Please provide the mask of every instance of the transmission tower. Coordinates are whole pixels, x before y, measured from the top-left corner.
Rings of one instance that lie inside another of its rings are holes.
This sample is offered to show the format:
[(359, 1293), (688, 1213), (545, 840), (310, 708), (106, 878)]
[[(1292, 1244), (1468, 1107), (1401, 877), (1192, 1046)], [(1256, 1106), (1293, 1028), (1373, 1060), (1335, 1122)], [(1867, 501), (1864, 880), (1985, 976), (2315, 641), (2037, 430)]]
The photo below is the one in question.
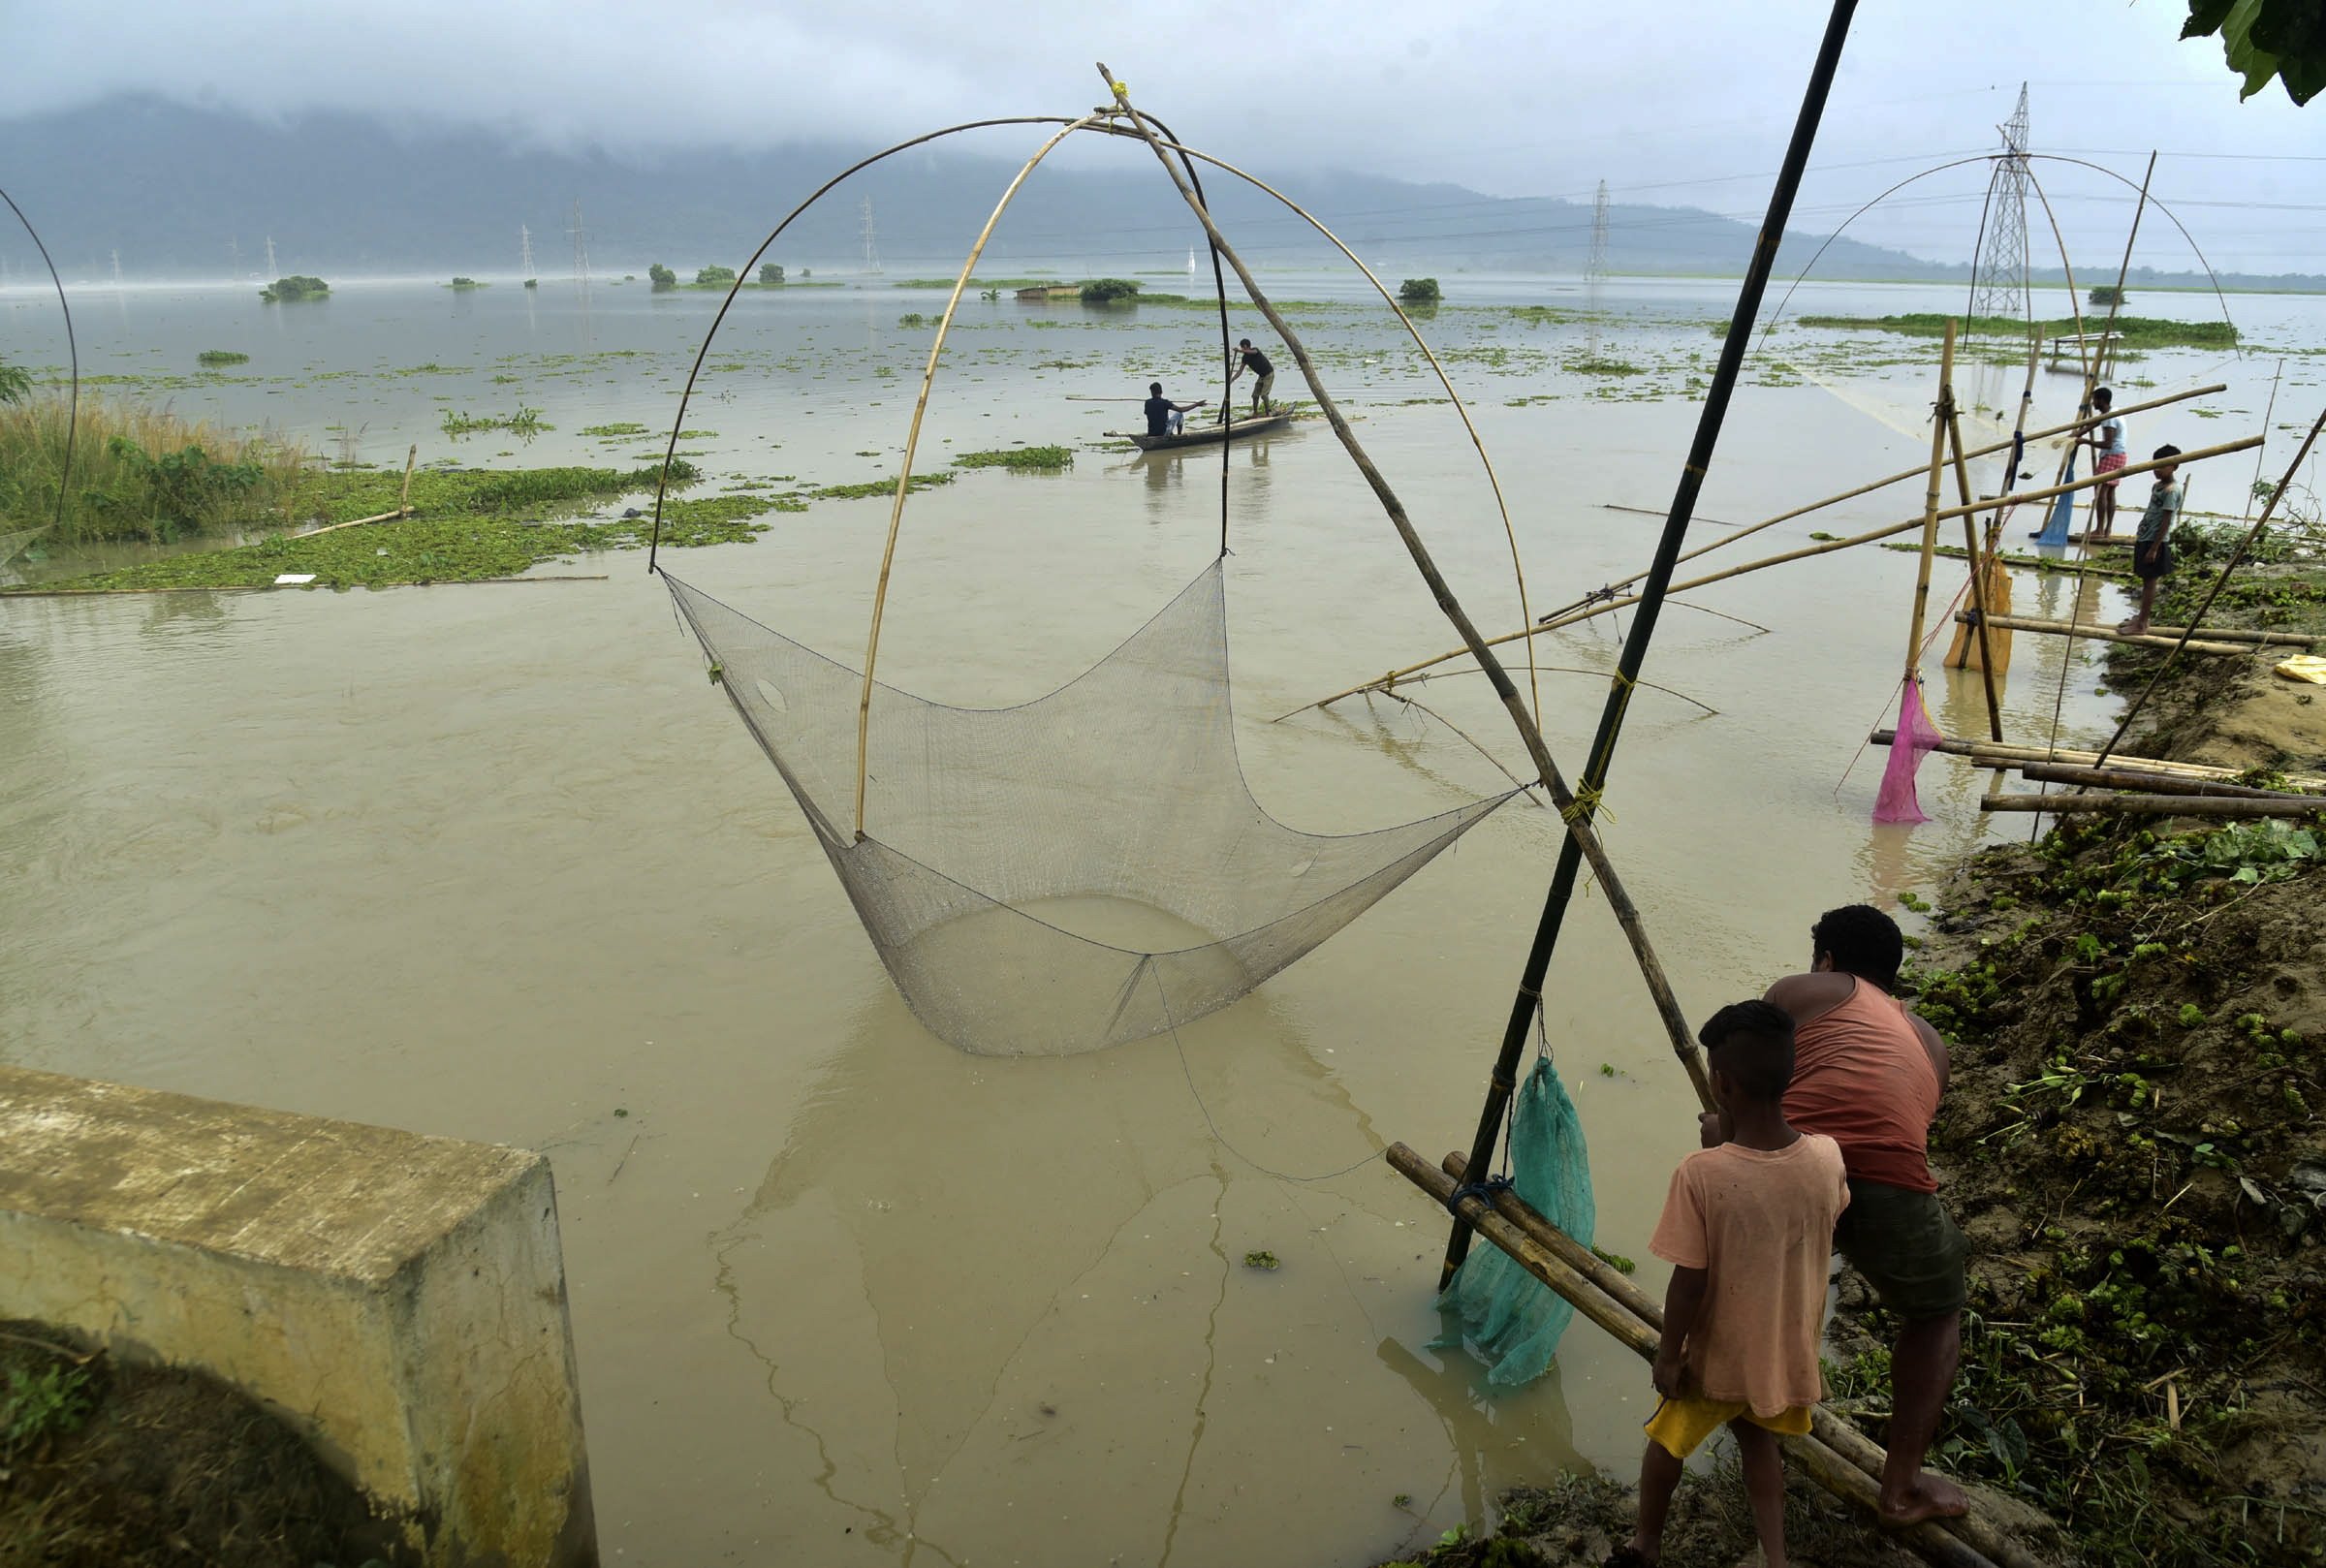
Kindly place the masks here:
[(1986, 208), (1986, 237), (1976, 262), (1971, 313), (1974, 317), (2021, 318), (2026, 314), (2028, 285), (2026, 206), (2028, 184), (2028, 110), (2027, 85), (2023, 82), (2014, 115), (1999, 128), (2004, 149), (1995, 160)]
[(573, 270), (581, 302), (586, 309), (589, 296), (589, 268), (581, 205), (578, 198), (573, 205), (569, 227), (569, 235), (572, 241), (574, 254)]
[(1606, 180), (1598, 181), (1594, 203), (1590, 246), (1585, 273), (1587, 298), (1588, 357), (1593, 360), (1598, 358), (1601, 286), (1607, 275), (1609, 192)]
[(267, 257), (266, 269), (267, 278), (270, 282), (279, 276), (274, 244), (270, 235), (266, 237), (266, 249)]
[(528, 281), (535, 276), (533, 256), (530, 245), (529, 227), (520, 223), (520, 277)]
[(878, 252), (872, 202), (868, 194), (863, 201), (862, 232), (865, 268), (871, 275), (881, 275), (882, 269)]

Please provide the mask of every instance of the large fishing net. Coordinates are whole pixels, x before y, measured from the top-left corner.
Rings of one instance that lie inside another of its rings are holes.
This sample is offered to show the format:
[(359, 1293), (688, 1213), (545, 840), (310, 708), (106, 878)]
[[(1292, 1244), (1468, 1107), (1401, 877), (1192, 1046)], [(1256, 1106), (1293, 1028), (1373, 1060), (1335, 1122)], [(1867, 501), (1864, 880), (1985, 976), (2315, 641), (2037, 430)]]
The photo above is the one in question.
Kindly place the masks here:
[[(1575, 1309), (1499, 1248), (1472, 1249), (1441, 1298), (1440, 1306), (1454, 1315), (1460, 1328), (1438, 1342), (1441, 1347), (1465, 1340), (1488, 1364), (1490, 1385), (1522, 1387), (1542, 1375), (1549, 1366)], [(1519, 1089), (1510, 1131), (1511, 1187), (1519, 1198), (1580, 1244), (1590, 1246), (1595, 1235), (1595, 1204), (1580, 1115), (1548, 1055), (1542, 1055)]]
[(1271, 818), (1246, 787), (1233, 735), (1223, 571), (1218, 561), (1096, 667), (1051, 694), (1014, 708), (946, 707), (876, 682), (870, 707), (862, 838), (855, 832), (860, 675), (663, 573), (663, 579), (730, 700), (802, 808), (898, 989), (927, 1027), (958, 1048), (982, 1054), (1068, 1053), (1144, 1038), (1229, 1004), (1305, 954), (1400, 884), (1509, 798), (1507, 793), (1407, 825), (1341, 837), (1303, 833)]

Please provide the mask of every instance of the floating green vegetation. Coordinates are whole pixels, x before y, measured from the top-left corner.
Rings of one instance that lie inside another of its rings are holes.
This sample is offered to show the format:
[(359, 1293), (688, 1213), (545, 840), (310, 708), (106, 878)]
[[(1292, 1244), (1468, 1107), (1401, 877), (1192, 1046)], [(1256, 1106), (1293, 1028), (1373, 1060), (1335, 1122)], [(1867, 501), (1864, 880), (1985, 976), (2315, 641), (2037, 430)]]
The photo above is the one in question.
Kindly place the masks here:
[(1631, 376), (1645, 373), (1643, 367), (1629, 361), (1606, 357), (1593, 357), (1582, 356), (1564, 361), (1563, 368), (1573, 373), (1597, 376)]
[(1578, 313), (1570, 310), (1541, 305), (1505, 306), (1505, 313), (1513, 319), (1528, 325), (1546, 325), (1562, 323), (1576, 319)]
[(1438, 280), (1432, 277), (1403, 279), (1397, 295), (1400, 302), (1409, 305), (1434, 305), (1442, 301), (1442, 293)]
[(445, 434), (456, 437), (483, 430), (503, 429), (527, 438), (552, 428), (541, 420), (539, 409), (520, 405), (513, 414), (475, 416), (465, 412), (444, 411), (441, 427)]
[[(813, 500), (837, 500), (860, 499), (895, 495), (897, 484), (893, 478), (860, 483), (819, 487), (806, 492), (807, 498)], [(915, 473), (910, 478), (908, 489), (915, 492), (952, 483), (957, 476), (948, 470), (930, 473)]]
[(533, 290), (538, 288), (538, 278), (528, 278), (523, 281), (522, 287), (528, 290)]
[[(102, 541), (168, 542), (192, 535), (282, 525), (313, 477), (310, 455), (296, 443), (232, 433), (163, 411), (118, 405), (84, 396), (73, 424), (74, 465), (57, 544)], [(49, 522), (55, 517), (68, 430), (69, 402), (60, 396), (0, 403), (0, 528)]]
[(1245, 1267), (1263, 1270), (1274, 1270), (1280, 1267), (1280, 1260), (1270, 1250), (1261, 1249), (1246, 1252), (1242, 1260)]
[(1058, 472), (1072, 465), (1072, 450), (1061, 446), (1033, 446), (956, 455), (952, 460), (954, 466), (960, 468), (1001, 468), (1016, 472)]
[[(317, 586), (340, 588), (466, 580), (518, 575), (543, 562), (582, 552), (641, 548), (653, 527), (650, 516), (605, 520), (531, 521), (547, 512), (570, 516), (585, 504), (654, 487), (657, 470), (549, 468), (524, 470), (424, 470), (413, 477), (412, 503), (420, 515), (407, 519), (302, 535), (283, 535), (238, 549), (182, 554), (48, 586), (86, 589), (268, 586), (282, 574), (313, 575)], [(752, 518), (770, 511), (799, 511), (803, 503), (782, 497), (707, 497), (714, 505), (666, 500), (661, 544), (675, 549), (744, 541), (766, 528)], [(385, 471), (314, 476), (327, 519), (350, 521), (394, 508), (402, 474)], [(691, 465), (676, 464), (673, 483), (687, 484), (699, 476)]]
[(604, 438), (626, 437), (648, 433), (649, 426), (634, 422), (617, 422), (582, 427), (579, 433), (585, 436)]
[[(2031, 324), (2014, 317), (1951, 318), (1939, 313), (1915, 313), (1875, 318), (1844, 316), (1804, 316), (1796, 319), (1799, 327), (1847, 330), (1880, 330), (1915, 336), (1941, 337), (1949, 319), (1957, 319), (1960, 332), (2026, 338)], [(2240, 340), (2238, 329), (2227, 322), (2189, 322), (2141, 317), (2119, 317), (2111, 328), (2124, 347), (2234, 348)], [(2071, 317), (2032, 323), (2032, 330), (2047, 338), (2076, 333), (2079, 325)], [(2101, 324), (2087, 320), (2084, 329), (2096, 334)]]
[(217, 368), (248, 362), (250, 357), (246, 353), (214, 349), (202, 351), (197, 356), (198, 363), (206, 368)]
[(291, 275), (279, 278), (274, 283), (262, 289), (259, 294), (264, 301), (270, 303), (321, 298), (329, 296), (329, 286), (323, 279), (309, 275)]
[(898, 320), (898, 327), (908, 329), (918, 329), (935, 325), (936, 319), (918, 312), (912, 312), (901, 315)]
[(487, 286), (470, 276), (455, 275), (447, 286), (455, 291), (468, 291)]
[(1137, 302), (1142, 285), (1135, 280), (1118, 278), (1097, 278), (1084, 281), (1080, 285), (1079, 298), (1084, 305), (1108, 305)]

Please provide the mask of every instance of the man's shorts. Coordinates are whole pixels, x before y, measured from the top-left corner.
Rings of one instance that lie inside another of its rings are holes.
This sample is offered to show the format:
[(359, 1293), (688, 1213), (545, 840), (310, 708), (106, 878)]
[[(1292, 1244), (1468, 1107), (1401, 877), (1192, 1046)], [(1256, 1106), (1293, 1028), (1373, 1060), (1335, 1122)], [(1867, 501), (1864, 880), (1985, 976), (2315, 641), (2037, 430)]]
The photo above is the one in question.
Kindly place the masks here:
[(1646, 1434), (1676, 1458), (1683, 1459), (1722, 1427), (1740, 1418), (1774, 1432), (1798, 1435), (1811, 1431), (1811, 1413), (1807, 1406), (1793, 1407), (1769, 1418), (1755, 1414), (1744, 1403), (1684, 1396), (1680, 1398), (1665, 1397), (1645, 1427)]
[(1873, 1286), (1884, 1307), (1902, 1322), (1913, 1323), (1953, 1316), (1963, 1308), (1966, 1298), (1965, 1270), (1968, 1242), (1932, 1194), (1850, 1176), (1850, 1202), (1838, 1223), (1835, 1240), (1839, 1251)]
[(1256, 404), (1264, 406), (1269, 403), (1273, 382), (1273, 370), (1259, 376), (1255, 384), (1253, 395)]
[[(2110, 474), (2127, 465), (2128, 454), (2124, 453), (2102, 454), (2095, 462), (2094, 471), (2097, 475)], [(2122, 482), (2111, 479), (2102, 482), (2101, 487), (2113, 492)]]

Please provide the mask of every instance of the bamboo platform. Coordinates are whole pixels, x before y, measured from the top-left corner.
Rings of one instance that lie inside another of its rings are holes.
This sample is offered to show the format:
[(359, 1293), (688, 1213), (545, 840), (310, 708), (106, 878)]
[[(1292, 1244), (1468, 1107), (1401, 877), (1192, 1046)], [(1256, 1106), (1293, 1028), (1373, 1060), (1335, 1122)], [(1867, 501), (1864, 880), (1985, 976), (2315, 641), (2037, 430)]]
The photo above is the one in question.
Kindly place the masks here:
[[(2087, 750), (2024, 746), (1989, 741), (1943, 738), (1931, 748), (1945, 754), (1965, 757), (1976, 765), (2001, 770), (2016, 770), (2025, 763), (2091, 767), (2100, 764), (2099, 753)], [(2107, 762), (2112, 766), (2200, 779), (2235, 781), (2246, 769), (2111, 753)], [(2311, 774), (2288, 774), (2285, 780), (2294, 789), (2326, 791), (2326, 776)], [(1869, 743), (1887, 746), (1895, 742), (1895, 730), (1885, 728), (1872, 731)]]
[[(1386, 1150), (1387, 1163), (1440, 1205), (1450, 1206), (1460, 1217), (1592, 1322), (1644, 1359), (1652, 1359), (1661, 1344), (1661, 1307), (1629, 1280), (1506, 1190), (1488, 1198), (1474, 1193), (1454, 1202), (1468, 1158), (1458, 1151), (1435, 1167), (1401, 1142)], [(1809, 1435), (1779, 1437), (1785, 1451), (1820, 1486), (1871, 1514), (1876, 1511), (1883, 1449), (1819, 1405)], [(1975, 1492), (1970, 1513), (1962, 1519), (1925, 1521), (1896, 1536), (1941, 1568), (2043, 1568), (2043, 1564)]]
[[(1995, 628), (2022, 632), (2068, 636), (2167, 650), (2181, 645), (2182, 628), (2153, 628), (2147, 634), (2131, 634), (2097, 624), (1997, 615), (1989, 617), (1987, 623)], [(2230, 655), (2251, 654), (2265, 644), (2263, 638), (2234, 639), (2208, 631), (2200, 638), (2185, 643), (2185, 652)], [(2313, 639), (2267, 633), (2269, 643), (2282, 643), (2307, 647), (2313, 645)], [(1967, 626), (1979, 624), (1976, 611), (1956, 612), (1955, 621)]]

